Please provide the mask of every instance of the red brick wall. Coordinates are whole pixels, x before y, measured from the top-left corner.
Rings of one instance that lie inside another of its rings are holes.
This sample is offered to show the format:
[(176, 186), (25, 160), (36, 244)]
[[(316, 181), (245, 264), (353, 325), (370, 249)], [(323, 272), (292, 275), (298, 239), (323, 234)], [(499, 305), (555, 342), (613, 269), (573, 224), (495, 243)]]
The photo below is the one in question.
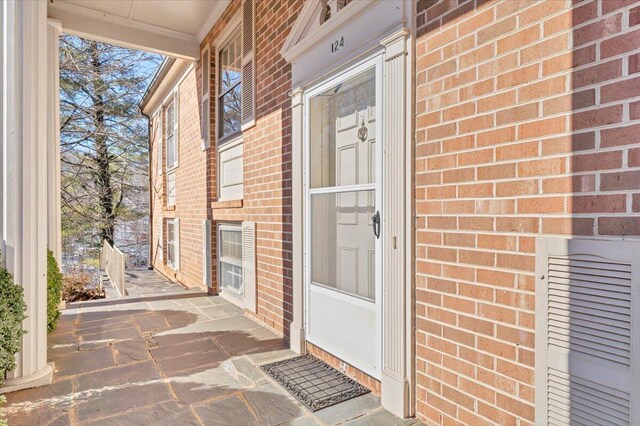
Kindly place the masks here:
[(419, 0), (417, 4), (416, 113), (417, 306), (417, 416), (432, 424), (525, 425), (534, 423), (535, 238), (541, 235), (640, 236), (640, 53), (640, 1), (629, 1)]
[[(258, 319), (277, 332), (287, 335), (292, 316), (291, 297), (292, 292), (291, 217), (291, 110), (288, 92), (291, 88), (291, 66), (278, 54), (303, 4), (301, 0), (289, 1), (264, 0), (255, 2), (255, 13), (256, 121), (256, 125), (243, 133), (244, 155), (244, 195), (241, 207), (211, 209), (210, 214), (214, 231), (216, 222), (249, 220), (256, 221), (257, 241), (257, 269)], [(215, 163), (215, 129), (216, 103), (211, 103), (211, 133), (212, 147), (209, 151), (209, 193), (212, 201), (217, 201)], [(221, 19), (207, 36), (202, 46), (216, 42), (219, 35), (240, 7), (242, 1), (234, 0)], [(211, 94), (215, 94), (216, 68), (215, 47), (212, 47)], [(216, 286), (217, 274), (215, 248), (215, 231), (212, 237), (214, 250), (213, 272), (214, 286)]]
[[(159, 271), (170, 278), (188, 287), (204, 287), (203, 279), (204, 263), (202, 221), (208, 218), (209, 198), (205, 189), (207, 184), (206, 163), (209, 154), (202, 151), (200, 127), (199, 102), (200, 93), (197, 86), (195, 69), (191, 69), (180, 81), (177, 89), (179, 94), (178, 101), (178, 166), (175, 170), (176, 176), (176, 200), (175, 207), (166, 207), (166, 143), (158, 144), (156, 140), (156, 133), (152, 134), (151, 154), (153, 232), (151, 257), (153, 266)], [(166, 231), (163, 227), (163, 221), (169, 218), (180, 218), (180, 237), (179, 241), (180, 257), (179, 271), (174, 271), (166, 265)], [(162, 176), (157, 175), (157, 150), (163, 148), (163, 157)], [(158, 240), (163, 231), (163, 257), (157, 254), (159, 244)], [(153, 121), (154, 126), (167, 124)], [(163, 128), (163, 139), (166, 135), (166, 129)], [(176, 83), (164, 96), (168, 95)]]

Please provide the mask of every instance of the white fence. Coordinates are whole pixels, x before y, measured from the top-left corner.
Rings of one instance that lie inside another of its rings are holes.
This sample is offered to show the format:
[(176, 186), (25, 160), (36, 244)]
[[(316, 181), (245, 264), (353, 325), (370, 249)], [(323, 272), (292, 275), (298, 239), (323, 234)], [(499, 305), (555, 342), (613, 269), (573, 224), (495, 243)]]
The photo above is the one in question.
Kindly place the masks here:
[(110, 245), (107, 241), (103, 241), (103, 244), (100, 255), (100, 268), (105, 270), (111, 282), (123, 298), (126, 295), (125, 290), (125, 279), (126, 259), (126, 255), (120, 251), (117, 247)]

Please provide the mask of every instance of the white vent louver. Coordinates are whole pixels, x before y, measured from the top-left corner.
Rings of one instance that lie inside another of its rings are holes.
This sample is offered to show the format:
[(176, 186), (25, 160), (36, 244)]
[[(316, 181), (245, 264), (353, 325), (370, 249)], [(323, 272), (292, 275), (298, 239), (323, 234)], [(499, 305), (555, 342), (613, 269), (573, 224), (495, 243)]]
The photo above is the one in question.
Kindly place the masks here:
[(210, 49), (207, 47), (202, 54), (202, 83), (201, 113), (202, 149), (204, 150), (208, 149), (210, 145), (210, 75), (211, 71)]
[(242, 224), (242, 267), (244, 295), (243, 297), (244, 303), (244, 307), (248, 310), (255, 313), (257, 312), (256, 265), (256, 229), (255, 222), (245, 221)]
[(254, 5), (253, 0), (245, 0), (243, 4), (243, 14), (242, 33), (243, 41), (242, 64), (242, 124), (245, 125), (253, 122), (255, 115), (255, 73), (254, 60), (255, 54)]
[(536, 424), (561, 425), (575, 424), (586, 425), (631, 425), (639, 413), (640, 377), (637, 371), (640, 365), (638, 309), (640, 286), (640, 242), (577, 240), (554, 238), (540, 238), (537, 245), (536, 334)]
[(211, 221), (207, 219), (202, 221), (203, 249), (203, 283), (206, 288), (211, 287), (211, 260), (212, 256), (211, 251)]

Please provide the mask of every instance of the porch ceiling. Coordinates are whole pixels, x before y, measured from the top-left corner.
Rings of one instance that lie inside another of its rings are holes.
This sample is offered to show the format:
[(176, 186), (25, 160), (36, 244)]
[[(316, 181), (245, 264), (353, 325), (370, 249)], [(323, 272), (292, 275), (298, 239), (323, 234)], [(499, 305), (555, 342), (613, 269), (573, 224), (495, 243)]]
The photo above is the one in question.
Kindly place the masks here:
[(48, 17), (62, 22), (63, 32), (114, 44), (150, 51), (184, 59), (195, 60), (199, 58), (199, 45), (209, 30), (221, 15), (231, 0), (48, 0)]

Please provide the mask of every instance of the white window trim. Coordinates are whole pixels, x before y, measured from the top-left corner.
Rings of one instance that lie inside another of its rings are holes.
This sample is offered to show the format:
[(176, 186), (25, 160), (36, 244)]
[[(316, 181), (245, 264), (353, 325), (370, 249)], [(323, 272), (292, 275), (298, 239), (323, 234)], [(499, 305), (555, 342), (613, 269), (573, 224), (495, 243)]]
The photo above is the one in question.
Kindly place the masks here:
[(243, 268), (242, 259), (238, 263), (235, 259), (225, 260), (221, 257), (222, 249), (222, 231), (230, 231), (239, 232), (242, 236), (242, 224), (235, 222), (225, 222), (221, 223), (218, 223), (216, 233), (216, 240), (217, 260), (216, 258), (217, 273), (218, 293), (227, 300), (239, 306), (242, 302), (230, 296), (225, 295), (222, 290), (221, 275), (221, 263), (226, 263)]
[(242, 200), (244, 197), (244, 184), (242, 191), (242, 197), (226, 198), (220, 196), (221, 190), (221, 181), (220, 154), (243, 143), (243, 127), (240, 132), (227, 138), (227, 139), (220, 141), (219, 134), (219, 128), (220, 124), (218, 107), (219, 91), (219, 86), (218, 82), (220, 66), (219, 62), (220, 50), (224, 47), (231, 37), (238, 29), (242, 32), (242, 9), (240, 9), (227, 24), (220, 34), (214, 41), (211, 46), (215, 53), (216, 80), (214, 86), (213, 93), (215, 96), (215, 127), (214, 131), (216, 155), (216, 189), (218, 196), (218, 201), (223, 201)]
[[(169, 261), (169, 257), (167, 254), (167, 266), (171, 267), (173, 270), (178, 271), (180, 270), (180, 220), (177, 218), (166, 219), (167, 241), (167, 252), (170, 244), (173, 244), (175, 256), (174, 262)], [(169, 237), (169, 222), (173, 222), (174, 233), (173, 237), (174, 239), (172, 243)]]
[[(174, 164), (170, 166), (168, 162), (169, 157), (168, 152), (169, 144), (165, 143), (167, 151), (166, 156), (166, 166), (165, 164), (166, 172), (168, 173), (176, 169), (179, 165), (179, 110), (178, 106), (179, 102), (178, 93), (179, 81), (163, 104), (163, 127), (168, 120), (166, 118), (168, 109), (173, 103), (174, 109), (174, 135), (176, 155)], [(165, 136), (169, 135), (168, 130)]]
[[(200, 103), (203, 117), (201, 125), (207, 120), (210, 126), (211, 116), (211, 98), (210, 94), (211, 90), (210, 86), (211, 84), (211, 77), (210, 73), (211, 65), (211, 49), (208, 44), (203, 51), (201, 57), (203, 74), (202, 79), (203, 86), (202, 91), (202, 95)], [(211, 134), (211, 130), (209, 127), (209, 134), (202, 138), (202, 150), (205, 151), (210, 148)], [(209, 59), (209, 63), (207, 67), (209, 71), (208, 75), (204, 76), (204, 63), (205, 53), (208, 53)], [(209, 102), (209, 108), (205, 110), (204, 106), (207, 99)], [(217, 66), (217, 59), (215, 63)]]
[[(176, 178), (177, 180), (176, 172), (175, 168), (167, 172), (166, 177), (167, 181), (167, 185), (166, 198), (167, 202), (166, 203), (168, 207), (172, 207), (176, 205), (177, 197), (177, 183)], [(173, 200), (171, 201), (170, 189), (169, 182), (169, 177), (173, 175), (174, 181), (174, 186), (173, 184), (174, 189)]]
[[(215, 64), (216, 68), (215, 94), (216, 112), (216, 142), (223, 145), (230, 140), (234, 139), (238, 136), (242, 134), (242, 124), (240, 119), (241, 129), (238, 131), (220, 138), (220, 102), (221, 96), (219, 84), (221, 75), (221, 65), (220, 56), (221, 50), (229, 44), (233, 36), (238, 32), (242, 35), (242, 23), (241, 14), (237, 13), (238, 21), (235, 25), (236, 18), (229, 23), (225, 29), (229, 31), (224, 38), (220, 37), (221, 41), (216, 44), (216, 60)], [(242, 60), (242, 51), (241, 53), (241, 62)], [(241, 78), (240, 85), (242, 82), (242, 76)]]
[(156, 179), (162, 176), (164, 168), (163, 153), (163, 122), (162, 107), (155, 111), (152, 117), (152, 122), (155, 127), (153, 128), (154, 134), (154, 144), (153, 148), (156, 159)]

